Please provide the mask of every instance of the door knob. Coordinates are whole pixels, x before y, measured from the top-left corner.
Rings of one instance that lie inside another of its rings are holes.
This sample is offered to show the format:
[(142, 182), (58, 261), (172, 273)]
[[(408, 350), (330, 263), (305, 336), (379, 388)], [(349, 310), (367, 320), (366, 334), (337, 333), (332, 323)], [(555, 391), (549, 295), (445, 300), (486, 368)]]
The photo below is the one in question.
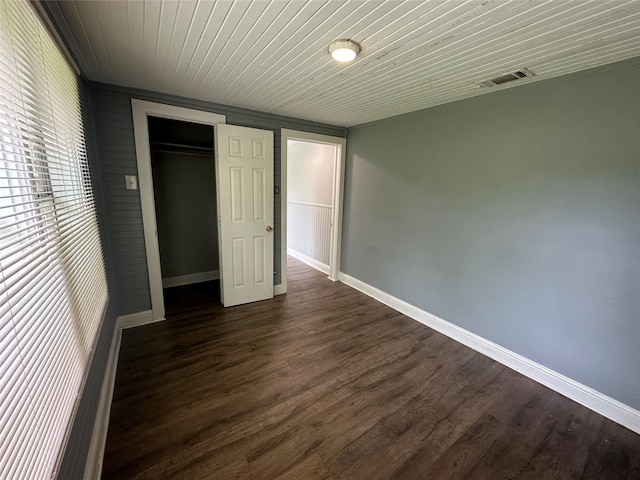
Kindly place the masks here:
[(266, 229), (267, 232), (272, 232), (273, 230), (272, 226), (267, 226)]

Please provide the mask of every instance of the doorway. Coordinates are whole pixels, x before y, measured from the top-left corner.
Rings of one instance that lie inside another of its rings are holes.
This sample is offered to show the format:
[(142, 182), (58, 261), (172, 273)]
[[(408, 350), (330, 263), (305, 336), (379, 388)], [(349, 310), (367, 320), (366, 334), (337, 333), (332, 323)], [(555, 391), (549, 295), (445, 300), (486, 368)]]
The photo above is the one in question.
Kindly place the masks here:
[[(226, 116), (218, 114), (158, 103), (132, 99), (132, 112), (139, 182), (135, 182), (135, 176), (127, 175), (127, 186), (135, 189), (139, 185), (151, 304), (151, 312), (142, 312), (148, 319), (145, 323), (165, 320), (165, 309), (151, 158), (151, 148), (148, 126), (148, 118), (155, 117), (207, 125), (214, 133), (218, 241), (220, 272), (221, 298), (223, 305), (228, 306), (270, 298), (274, 295), (273, 274), (273, 238), (275, 233), (273, 226), (273, 133), (269, 131), (237, 126), (226, 125)], [(240, 232), (235, 230), (236, 225), (244, 229)]]
[(334, 145), (289, 139), (288, 144), (287, 184), (288, 188), (287, 211), (287, 239), (288, 247), (287, 254), (328, 275), (331, 252), (331, 235), (333, 226), (335, 175), (337, 152), (338, 147)]
[(151, 321), (160, 321), (165, 319), (165, 312), (160, 255), (157, 233), (157, 225), (151, 159), (151, 150), (148, 126), (148, 117), (155, 117), (176, 120), (207, 125), (213, 129), (215, 125), (226, 122), (226, 117), (223, 115), (180, 107), (135, 99), (131, 99), (132, 112), (141, 204), (145, 245), (151, 302)]
[(282, 163), (283, 190), (282, 195), (283, 227), (282, 233), (283, 271), (283, 284), (286, 289), (286, 273), (287, 253), (317, 269), (327, 274), (331, 280), (336, 281), (339, 274), (343, 185), (345, 162), (346, 139), (344, 138), (283, 129), (281, 139)]

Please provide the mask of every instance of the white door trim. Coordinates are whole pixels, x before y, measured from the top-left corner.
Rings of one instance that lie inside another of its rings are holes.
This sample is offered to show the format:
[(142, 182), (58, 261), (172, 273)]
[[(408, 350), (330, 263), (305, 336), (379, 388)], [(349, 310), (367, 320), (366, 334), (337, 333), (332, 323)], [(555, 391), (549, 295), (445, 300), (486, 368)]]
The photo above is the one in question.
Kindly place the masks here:
[(155, 208), (147, 116), (153, 116), (196, 123), (205, 124), (213, 126), (218, 123), (226, 123), (226, 116), (208, 112), (135, 99), (131, 99), (136, 153), (144, 235), (148, 270), (153, 321), (164, 320), (165, 314), (160, 259), (157, 235), (156, 213)]
[(338, 280), (340, 268), (342, 225), (344, 182), (346, 150), (346, 138), (318, 134), (282, 128), (281, 133), (281, 250), (281, 287), (286, 293), (287, 283), (287, 202), (287, 157), (288, 149), (287, 144), (288, 140), (298, 140), (333, 145), (337, 147), (337, 157), (334, 164), (334, 186), (333, 191), (334, 195), (333, 202), (334, 208), (332, 221), (335, 228), (332, 229), (331, 250), (329, 269), (329, 278), (334, 281)]

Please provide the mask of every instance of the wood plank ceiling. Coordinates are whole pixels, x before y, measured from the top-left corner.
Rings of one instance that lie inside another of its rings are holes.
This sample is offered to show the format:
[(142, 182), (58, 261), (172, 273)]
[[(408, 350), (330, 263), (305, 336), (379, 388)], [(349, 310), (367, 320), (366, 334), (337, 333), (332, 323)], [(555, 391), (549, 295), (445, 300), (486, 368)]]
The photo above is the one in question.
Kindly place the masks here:
[[(59, 1), (63, 17), (57, 20), (83, 72), (90, 80), (144, 89), (347, 127), (613, 62), (640, 56), (640, 0), (515, 1), (497, 0), (445, 1), (158, 1)], [(333, 61), (327, 51), (330, 41), (348, 37), (360, 43), (363, 51), (354, 62), (346, 66)], [(525, 67), (537, 76), (497, 87), (481, 87), (479, 82)]]

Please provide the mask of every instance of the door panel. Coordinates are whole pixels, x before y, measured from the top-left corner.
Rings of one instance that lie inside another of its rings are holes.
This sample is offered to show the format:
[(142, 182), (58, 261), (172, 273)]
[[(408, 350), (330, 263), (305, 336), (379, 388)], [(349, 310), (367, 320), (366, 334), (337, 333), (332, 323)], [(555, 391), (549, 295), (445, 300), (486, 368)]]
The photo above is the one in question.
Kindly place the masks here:
[(217, 124), (216, 129), (216, 176), (218, 184), (219, 225), (221, 274), (221, 297), (224, 307), (266, 299), (273, 298), (273, 132), (224, 124)]

